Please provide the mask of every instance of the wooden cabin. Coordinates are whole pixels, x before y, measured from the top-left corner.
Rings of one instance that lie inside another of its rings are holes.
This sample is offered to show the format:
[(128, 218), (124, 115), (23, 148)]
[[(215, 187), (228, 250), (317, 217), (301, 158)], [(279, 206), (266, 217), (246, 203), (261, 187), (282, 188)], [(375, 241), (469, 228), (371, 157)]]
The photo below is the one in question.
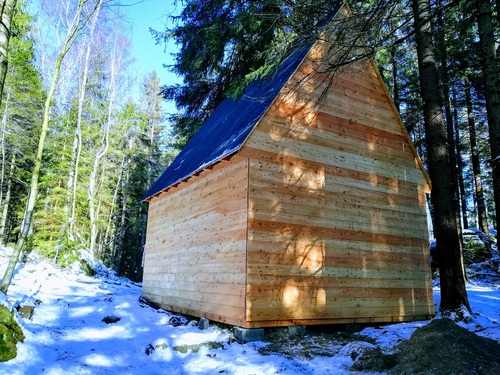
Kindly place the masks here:
[(324, 34), (318, 41), (296, 49), (267, 80), (252, 83), (239, 100), (226, 99), (146, 194), (149, 210), (142, 296), (168, 310), (248, 328), (362, 322), (397, 322), (431, 318), (434, 313), (427, 231), (425, 193), (430, 192), (430, 182), (373, 61), (367, 59), (351, 64), (334, 75), (326, 70), (332, 49)]

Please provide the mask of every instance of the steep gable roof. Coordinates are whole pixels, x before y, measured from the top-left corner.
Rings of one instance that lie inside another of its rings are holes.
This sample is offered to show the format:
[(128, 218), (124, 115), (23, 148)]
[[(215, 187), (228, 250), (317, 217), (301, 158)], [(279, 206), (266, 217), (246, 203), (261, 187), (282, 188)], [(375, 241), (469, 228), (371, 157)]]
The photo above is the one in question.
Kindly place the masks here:
[[(290, 79), (306, 58), (311, 50), (316, 44), (318, 40), (311, 40), (300, 45), (282, 62), (275, 73), (267, 79), (256, 81), (251, 83), (240, 98), (236, 100), (229, 98), (222, 102), (160, 177), (147, 192), (142, 199), (148, 200), (180, 182), (240, 150), (250, 134), (271, 106)], [(430, 189), (431, 183), (429, 177), (413, 145), (409, 136), (374, 62), (370, 60), (380, 82), (401, 127), (401, 131), (407, 139)], [(343, 8), (345, 15), (350, 13), (349, 9), (345, 3), (328, 16), (325, 21), (317, 24), (315, 28), (320, 30), (336, 17)]]
[(217, 108), (170, 165), (144, 196), (143, 200), (149, 199), (179, 182), (230, 155), (239, 150), (252, 130), (268, 109), (289, 79), (307, 55), (314, 42), (297, 48), (282, 62), (276, 72), (266, 80), (252, 82), (241, 97), (236, 101), (231, 98), (225, 99)]

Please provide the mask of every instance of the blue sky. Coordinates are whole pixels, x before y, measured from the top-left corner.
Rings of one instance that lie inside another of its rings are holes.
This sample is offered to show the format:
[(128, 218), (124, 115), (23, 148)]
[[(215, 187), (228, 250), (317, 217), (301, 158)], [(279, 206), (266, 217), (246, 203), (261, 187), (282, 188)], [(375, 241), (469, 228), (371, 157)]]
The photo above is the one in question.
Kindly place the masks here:
[[(171, 55), (176, 49), (175, 43), (171, 42), (166, 46), (162, 45), (157, 45), (149, 31), (149, 27), (163, 32), (168, 21), (169, 23), (169, 15), (175, 15), (179, 13), (181, 9), (178, 4), (177, 9), (173, 4), (174, 0), (124, 0), (122, 9), (130, 26), (130, 36), (133, 42), (133, 53), (136, 60), (133, 70), (135, 70), (138, 76), (142, 76), (155, 69), (160, 77), (162, 84), (172, 84), (181, 80), (162, 66), (165, 64), (171, 64), (173, 60)], [(171, 103), (165, 103), (165, 107), (168, 112), (175, 112), (175, 106)]]

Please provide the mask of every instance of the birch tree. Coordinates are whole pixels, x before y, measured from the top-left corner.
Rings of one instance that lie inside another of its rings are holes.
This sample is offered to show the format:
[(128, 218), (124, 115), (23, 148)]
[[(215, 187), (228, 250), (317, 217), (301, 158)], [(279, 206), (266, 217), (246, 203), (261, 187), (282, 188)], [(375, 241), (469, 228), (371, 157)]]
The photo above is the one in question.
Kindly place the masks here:
[(97, 27), (100, 8), (98, 8), (91, 19), (90, 26), (90, 31), (86, 40), (84, 57), (81, 76), (79, 80), (78, 101), (78, 105), (76, 125), (72, 154), (72, 168), (70, 173), (70, 177), (68, 180), (68, 190), (71, 194), (69, 199), (70, 205), (70, 213), (68, 221), (68, 236), (71, 241), (74, 241), (74, 234), (73, 234), (76, 217), (77, 195), (77, 190), (79, 173), (80, 161), (82, 150), (82, 132), (83, 110), (85, 99), (89, 73), (91, 53), (94, 40), (93, 38), (96, 26)]
[(91, 255), (95, 260), (98, 229), (99, 210), (97, 193), (98, 191), (99, 173), (102, 167), (102, 163), (109, 150), (109, 137), (114, 119), (114, 114), (117, 96), (119, 92), (119, 79), (121, 70), (123, 69), (126, 45), (126, 40), (120, 37), (117, 33), (113, 33), (110, 37), (109, 47), (110, 51), (107, 63), (108, 70), (107, 107), (107, 112), (100, 130), (100, 147), (94, 152), (92, 166), (89, 178), (89, 182), (87, 191), (89, 210), (90, 229), (89, 250)]
[(147, 136), (149, 144), (148, 167), (148, 186), (151, 186), (154, 181), (153, 179), (158, 175), (158, 168), (160, 160), (160, 134), (161, 126), (164, 116), (161, 106), (161, 89), (160, 80), (156, 72), (154, 71), (146, 76), (143, 83), (141, 93), (141, 100), (144, 105), (144, 110), (146, 117), (148, 129), (147, 132)]

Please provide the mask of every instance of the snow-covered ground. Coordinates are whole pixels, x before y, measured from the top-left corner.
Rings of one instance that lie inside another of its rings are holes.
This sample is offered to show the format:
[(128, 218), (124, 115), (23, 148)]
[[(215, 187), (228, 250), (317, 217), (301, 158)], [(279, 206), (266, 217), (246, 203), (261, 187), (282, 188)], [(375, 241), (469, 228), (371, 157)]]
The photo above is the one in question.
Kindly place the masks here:
[[(173, 315), (162, 310), (156, 310), (139, 302), (141, 291), (140, 285), (112, 276), (88, 277), (80, 273), (55, 267), (50, 263), (42, 261), (32, 261), (18, 266), (9, 294), (7, 303), (34, 304), (36, 308), (32, 319), (20, 320), (26, 336), (25, 342), (18, 344), (18, 357), (0, 365), (0, 374), (66, 374), (121, 375), (136, 374), (350, 374), (347, 368), (352, 362), (349, 355), (352, 344), (332, 357), (316, 355), (313, 359), (286, 355), (263, 355), (257, 350), (267, 344), (260, 342), (241, 345), (230, 340), (230, 332), (213, 325), (206, 330), (201, 330), (193, 323), (175, 327), (169, 322)], [(474, 322), (462, 326), (483, 336), (500, 340), (500, 289), (494, 285), (478, 285), (468, 284), (470, 302), (475, 313)], [(408, 339), (415, 329), (429, 322), (416, 322), (364, 329), (360, 334), (373, 338), (384, 351), (390, 352), (394, 345), (404, 339)], [(183, 350), (183, 345), (208, 343), (220, 343), (219, 348), (211, 349), (209, 344), (194, 346), (200, 350)], [(7, 260), (6, 251), (0, 248), (0, 276), (4, 272)], [(107, 324), (101, 320), (107, 316), (115, 316), (121, 318), (117, 323)], [(439, 290), (435, 289), (435, 303), (439, 303)]]

